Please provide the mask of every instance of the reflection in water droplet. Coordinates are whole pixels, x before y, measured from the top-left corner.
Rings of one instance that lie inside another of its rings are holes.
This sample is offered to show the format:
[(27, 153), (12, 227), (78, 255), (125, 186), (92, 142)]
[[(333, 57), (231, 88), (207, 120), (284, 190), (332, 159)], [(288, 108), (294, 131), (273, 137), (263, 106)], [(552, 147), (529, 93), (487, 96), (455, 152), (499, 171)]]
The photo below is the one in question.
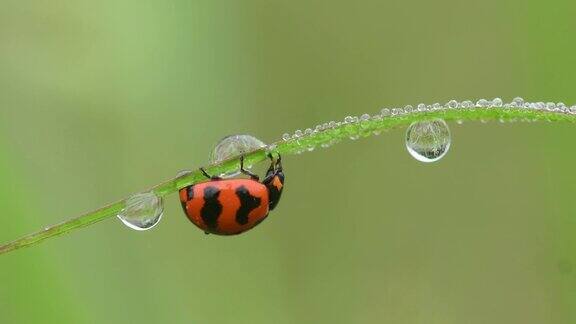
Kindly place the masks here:
[(152, 192), (142, 193), (136, 194), (126, 200), (126, 206), (117, 216), (125, 225), (132, 229), (142, 231), (151, 229), (160, 222), (163, 214), (163, 203), (162, 199)]
[(494, 98), (491, 103), (492, 107), (501, 107), (503, 106), (503, 102), (501, 98)]
[(451, 141), (450, 131), (444, 120), (440, 119), (434, 119), (434, 120), (412, 123), (408, 128), (406, 134), (406, 146), (409, 153), (417, 160), (423, 162), (433, 162), (439, 160), (446, 154), (449, 149)]
[[(225, 137), (216, 144), (210, 156), (210, 163), (217, 163), (246, 153), (258, 149), (265, 148), (266, 144), (253, 136), (241, 134), (242, 135), (232, 135)], [(219, 176), (226, 177), (236, 176), (240, 170), (235, 170), (228, 173), (222, 174)], [(250, 166), (246, 166), (247, 169), (250, 169)]]
[(258, 139), (250, 135), (231, 135), (224, 138), (218, 142), (214, 148), (210, 157), (210, 163), (217, 163), (242, 154), (258, 149), (266, 147), (266, 144)]
[(477, 107), (486, 107), (490, 104), (489, 103), (486, 99), (481, 99), (477, 101), (476, 106)]
[(400, 115), (404, 113), (404, 111), (400, 108), (393, 108), (391, 111), (391, 115), (394, 116)]
[(523, 107), (524, 103), (524, 102), (523, 98), (519, 97), (515, 97), (512, 102), (514, 107)]

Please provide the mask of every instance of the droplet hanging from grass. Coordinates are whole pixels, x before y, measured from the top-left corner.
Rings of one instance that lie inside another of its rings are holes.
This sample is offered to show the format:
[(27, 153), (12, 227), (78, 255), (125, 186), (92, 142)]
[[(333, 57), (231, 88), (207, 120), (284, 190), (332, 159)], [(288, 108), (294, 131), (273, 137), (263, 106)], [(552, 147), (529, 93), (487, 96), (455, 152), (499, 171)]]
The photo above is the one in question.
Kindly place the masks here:
[(127, 199), (125, 207), (117, 216), (125, 225), (134, 230), (142, 231), (151, 229), (159, 223), (163, 214), (163, 203), (162, 199), (152, 192), (142, 193), (136, 194)]
[(416, 160), (428, 163), (438, 161), (448, 152), (451, 142), (451, 135), (447, 124), (441, 119), (434, 119), (434, 120), (412, 123), (408, 128), (406, 134), (406, 147), (408, 151)]

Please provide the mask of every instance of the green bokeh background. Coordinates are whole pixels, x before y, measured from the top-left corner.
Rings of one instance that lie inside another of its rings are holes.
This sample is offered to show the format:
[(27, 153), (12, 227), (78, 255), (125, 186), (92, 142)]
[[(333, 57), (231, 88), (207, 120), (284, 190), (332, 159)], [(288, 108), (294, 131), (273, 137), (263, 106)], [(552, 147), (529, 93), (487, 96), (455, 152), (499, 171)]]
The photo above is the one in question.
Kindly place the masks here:
[[(247, 132), (267, 141), (277, 140), (285, 132), (382, 108), (422, 102), (521, 96), (528, 100), (576, 102), (575, 1), (280, 1), (276, 0), (200, 1), (178, 0), (30, 1), (0, 0), (0, 241), (5, 241), (93, 209), (174, 176), (177, 171), (205, 164), (212, 146), (224, 135)], [(574, 323), (576, 319), (576, 233), (574, 126), (563, 124), (472, 124), (452, 125), (452, 149), (441, 162), (429, 165), (416, 162), (405, 152), (402, 129), (286, 159), (287, 187), (278, 209), (259, 228), (239, 237), (205, 236), (185, 219), (175, 195), (168, 197), (163, 222), (149, 232), (134, 232), (111, 219), (35, 247), (0, 256), (0, 323)]]

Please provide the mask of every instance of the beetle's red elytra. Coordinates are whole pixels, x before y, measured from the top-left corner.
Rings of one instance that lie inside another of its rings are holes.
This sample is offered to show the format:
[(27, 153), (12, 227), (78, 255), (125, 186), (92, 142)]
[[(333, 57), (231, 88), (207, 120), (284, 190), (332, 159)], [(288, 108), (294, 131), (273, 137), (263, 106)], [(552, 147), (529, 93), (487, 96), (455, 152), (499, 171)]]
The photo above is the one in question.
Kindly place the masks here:
[(223, 179), (209, 175), (201, 168), (204, 175), (211, 180), (182, 188), (179, 192), (180, 199), (183, 209), (189, 220), (207, 234), (228, 235), (234, 235), (242, 233), (251, 229), (266, 219), (270, 211), (275, 208), (281, 196), (283, 190), (285, 177), (283, 171), (280, 154), (275, 161), (270, 153), (271, 164), (264, 179), (260, 182), (258, 176), (244, 169), (244, 158), (240, 157), (241, 173), (248, 175), (251, 179)]

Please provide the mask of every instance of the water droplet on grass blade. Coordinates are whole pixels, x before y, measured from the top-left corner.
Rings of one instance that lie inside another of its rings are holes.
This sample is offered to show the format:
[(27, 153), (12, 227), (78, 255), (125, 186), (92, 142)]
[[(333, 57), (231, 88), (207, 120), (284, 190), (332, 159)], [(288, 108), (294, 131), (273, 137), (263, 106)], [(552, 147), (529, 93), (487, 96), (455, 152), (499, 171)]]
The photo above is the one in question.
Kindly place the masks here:
[(460, 105), (461, 108), (465, 108), (466, 109), (474, 107), (474, 103), (473, 105), (472, 101), (466, 100), (467, 101), (463, 101)]
[(481, 99), (477, 101), (476, 106), (477, 107), (481, 108), (488, 107), (489, 103), (488, 100), (484, 99)]
[(181, 177), (189, 174), (193, 172), (190, 170), (182, 170), (178, 172), (177, 171), (176, 177)]
[(523, 107), (524, 103), (524, 99), (520, 97), (515, 97), (512, 102), (514, 107)]
[(423, 162), (432, 162), (437, 161), (445, 155), (449, 149), (451, 141), (450, 131), (444, 120), (440, 119), (434, 119), (434, 120), (412, 123), (408, 128), (406, 134), (406, 146), (409, 153), (417, 160)]
[(492, 101), (491, 106), (494, 107), (502, 107), (503, 105), (503, 100), (500, 98), (494, 98)]
[(214, 148), (210, 157), (210, 163), (218, 163), (233, 157), (241, 155), (254, 150), (260, 149), (266, 147), (266, 144), (260, 140), (250, 135), (240, 134), (242, 135), (232, 135), (225, 137), (218, 142)]
[(152, 192), (142, 193), (136, 194), (127, 199), (125, 207), (117, 216), (125, 225), (132, 229), (142, 231), (151, 229), (160, 222), (163, 214), (163, 203), (162, 199)]
[[(210, 162), (214, 164), (258, 149), (265, 148), (266, 144), (260, 140), (250, 135), (241, 134), (239, 135), (232, 135), (225, 137), (216, 144), (210, 156)], [(239, 172), (239, 170), (235, 170), (228, 173), (222, 174), (219, 176), (227, 177), (236, 176)], [(247, 170), (252, 166), (246, 165)]]

